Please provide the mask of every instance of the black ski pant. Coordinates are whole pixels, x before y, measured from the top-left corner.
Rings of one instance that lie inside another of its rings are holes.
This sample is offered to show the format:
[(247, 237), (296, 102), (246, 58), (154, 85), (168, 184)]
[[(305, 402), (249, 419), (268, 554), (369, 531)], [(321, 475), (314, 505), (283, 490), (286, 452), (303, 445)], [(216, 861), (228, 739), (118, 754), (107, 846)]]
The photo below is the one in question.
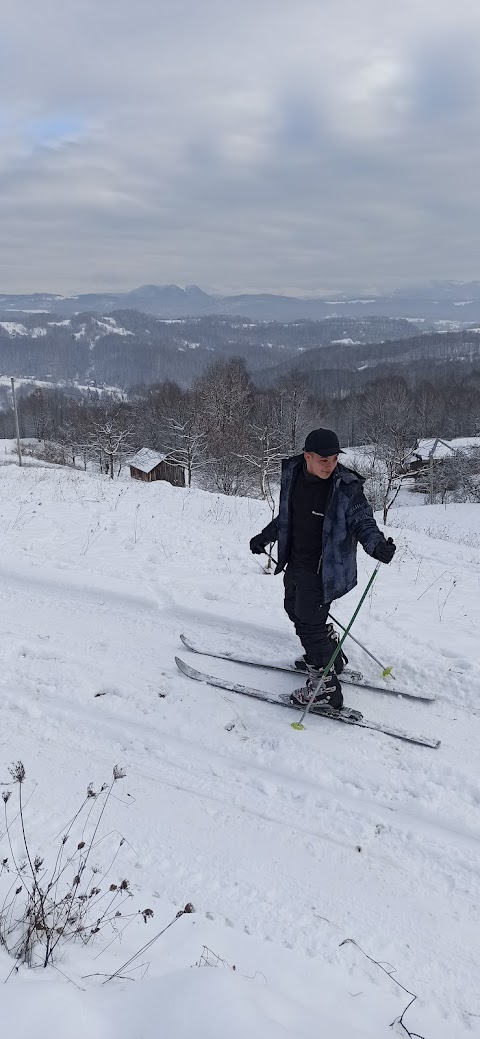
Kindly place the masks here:
[(293, 622), (297, 634), (304, 649), (307, 663), (317, 667), (324, 667), (331, 658), (335, 645), (327, 626), (330, 603), (323, 603), (321, 575), (294, 566), (288, 565), (284, 575), (284, 607), (289, 619)]

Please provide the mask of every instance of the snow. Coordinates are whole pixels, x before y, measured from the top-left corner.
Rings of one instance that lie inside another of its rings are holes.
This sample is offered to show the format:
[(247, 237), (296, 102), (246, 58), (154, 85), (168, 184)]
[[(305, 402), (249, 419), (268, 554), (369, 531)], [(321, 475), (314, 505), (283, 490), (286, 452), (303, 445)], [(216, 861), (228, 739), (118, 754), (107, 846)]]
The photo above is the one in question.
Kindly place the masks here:
[(453, 505), (449, 504), (441, 506), (423, 505), (420, 509), (416, 507), (403, 507), (401, 514), (401, 524), (402, 528), (428, 535), (430, 539), (447, 541), (480, 549), (480, 504), (465, 503)]
[(341, 339), (331, 340), (331, 345), (337, 344), (352, 345), (361, 345), (361, 341), (354, 340), (350, 338), (345, 338)]
[[(16, 386), (25, 385), (34, 387), (51, 388), (53, 383), (39, 380), (32, 377), (25, 377), (23, 378), (15, 376), (15, 382)], [(11, 387), (11, 377), (0, 375), (0, 385)]]
[[(456, 451), (475, 447), (480, 449), (480, 437), (475, 437), (460, 437), (451, 439), (443, 438), (438, 441), (435, 450), (435, 458), (442, 458), (451, 455), (452, 451)], [(418, 457), (423, 460), (427, 460), (432, 449), (435, 443), (435, 438), (420, 440), (416, 449), (412, 454), (412, 457)]]
[(109, 317), (102, 320), (95, 318), (93, 319), (95, 322), (104, 332), (112, 334), (113, 333), (125, 336), (134, 336), (135, 333), (117, 325), (115, 319)]
[(458, 330), (457, 331), (464, 327), (465, 323), (459, 320), (441, 319), (443, 320), (437, 320), (432, 323), (437, 332), (445, 332), (449, 331)]
[[(44, 381), (30, 377), (19, 377), (15, 376), (15, 382), (16, 386), (24, 385), (39, 388), (49, 388), (58, 387), (63, 388), (71, 386), (84, 393), (93, 392), (100, 396), (103, 394), (115, 394), (122, 398), (124, 397), (124, 392), (120, 387), (110, 386), (98, 386), (94, 384), (82, 384), (73, 380), (69, 382), (61, 381)], [(0, 386), (7, 386), (11, 389), (11, 378), (8, 376), (0, 375)]]
[(143, 448), (136, 453), (133, 457), (128, 460), (127, 464), (145, 473), (148, 473), (166, 459), (166, 455), (152, 450), (148, 448)]
[[(310, 971), (310, 990), (300, 980), (295, 993), (288, 983), (287, 967), (283, 965), (285, 984), (277, 989), (271, 987), (263, 975), (255, 979), (228, 969), (208, 969), (173, 970), (167, 975), (118, 990), (119, 986), (85, 994), (72, 991), (73, 987), (53, 982), (43, 986), (31, 981), (22, 982), (23, 999), (20, 1005), (15, 984), (7, 988), (2, 1000), (2, 1023), (7, 1033), (23, 1037), (32, 1034), (41, 1039), (81, 1039), (87, 1036), (123, 1039), (158, 1039), (159, 1035), (174, 1039), (244, 1039), (277, 1039), (281, 1036), (297, 1039), (311, 1039), (318, 1036), (319, 1000), (312, 999), (311, 987), (320, 980), (329, 994), (321, 1000), (329, 1005), (329, 1011), (321, 1009), (322, 1035), (331, 1035), (338, 1039), (381, 1039), (385, 1034), (377, 1008), (377, 1021), (366, 1020), (350, 994), (348, 1009), (340, 1011), (343, 1023), (339, 1022), (338, 1004), (345, 1000), (346, 992), (338, 986), (338, 977), (334, 971), (321, 971), (320, 978)], [(383, 1015), (396, 1015), (404, 1008), (399, 1001), (380, 993)], [(351, 978), (371, 990), (375, 987), (366, 978)]]
[[(393, 668), (398, 685), (435, 691), (435, 703), (419, 703), (348, 687), (348, 702), (372, 718), (442, 738), (438, 751), (400, 744), (386, 736), (312, 719), (302, 734), (290, 728), (290, 713), (188, 681), (174, 667), (176, 652), (205, 670), (272, 691), (291, 690), (293, 678), (188, 654), (178, 640), (181, 631), (288, 660), (299, 648), (282, 608), (282, 580), (263, 573), (262, 561), (248, 553), (248, 540), (270, 517), (263, 502), (128, 480), (113, 481), (89, 472), (17, 467), (5, 453), (0, 473), (0, 610), (1, 782), (8, 781), (8, 764), (21, 758), (26, 767), (27, 827), (34, 851), (56, 854), (55, 838), (72, 817), (89, 782), (101, 783), (118, 761), (128, 773), (109, 807), (104, 829), (126, 835), (121, 869), (131, 881), (133, 909), (152, 906), (154, 921), (134, 921), (120, 942), (65, 946), (57, 970), (18, 970), (2, 988), (2, 1032), (24, 1039), (159, 1039), (321, 1039), (381, 1039), (406, 1033), (390, 1026), (411, 1000), (394, 979), (419, 996), (403, 1021), (425, 1039), (468, 1039), (479, 1032), (480, 780), (478, 771), (480, 652), (478, 505), (393, 510), (390, 532), (399, 547), (392, 565), (382, 569), (355, 626), (355, 634)], [(133, 980), (104, 981), (170, 922), (188, 900), (196, 911), (180, 919), (124, 973)], [(334, 606), (340, 621), (349, 618), (372, 569), (372, 561), (359, 549), (359, 588)], [(351, 643), (350, 664), (377, 680), (377, 667)], [(0, 979), (6, 979), (14, 964), (0, 947)], [(364, 954), (396, 973), (391, 978)]]
[(29, 331), (23, 324), (16, 322), (4, 321), (0, 321), (0, 326), (4, 328), (6, 332), (10, 335), (29, 335)]

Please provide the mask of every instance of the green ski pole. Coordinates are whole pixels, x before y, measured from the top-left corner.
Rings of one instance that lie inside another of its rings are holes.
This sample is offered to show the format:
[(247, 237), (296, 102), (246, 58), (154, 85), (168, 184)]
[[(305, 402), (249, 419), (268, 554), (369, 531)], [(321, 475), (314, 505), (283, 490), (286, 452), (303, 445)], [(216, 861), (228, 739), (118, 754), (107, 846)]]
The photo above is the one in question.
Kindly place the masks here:
[(328, 675), (354, 622), (369, 591), (376, 577), (381, 564), (379, 560), (370, 578), (350, 621), (345, 629), (344, 634), (338, 643), (333, 654), (324, 670), (323, 674), (313, 691), (309, 701), (304, 710), (299, 721), (291, 723), (291, 727), (300, 731), (304, 729), (303, 722), (311, 707), (317, 694), (325, 684), (325, 679)]

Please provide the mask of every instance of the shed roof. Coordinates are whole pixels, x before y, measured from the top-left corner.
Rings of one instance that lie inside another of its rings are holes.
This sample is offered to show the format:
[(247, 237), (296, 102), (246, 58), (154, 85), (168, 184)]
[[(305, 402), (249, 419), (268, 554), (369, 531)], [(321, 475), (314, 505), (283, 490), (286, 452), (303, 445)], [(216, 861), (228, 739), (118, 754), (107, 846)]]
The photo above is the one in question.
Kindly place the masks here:
[(141, 448), (133, 457), (128, 460), (128, 465), (146, 473), (151, 472), (156, 466), (165, 461), (167, 457), (166, 455), (148, 448)]
[(437, 460), (449, 456), (454, 450), (464, 450), (471, 447), (480, 446), (480, 438), (472, 437), (460, 437), (455, 439), (439, 438), (420, 439), (417, 447), (412, 453), (410, 460), (417, 458), (425, 461), (429, 459), (429, 454), (435, 444), (434, 456)]

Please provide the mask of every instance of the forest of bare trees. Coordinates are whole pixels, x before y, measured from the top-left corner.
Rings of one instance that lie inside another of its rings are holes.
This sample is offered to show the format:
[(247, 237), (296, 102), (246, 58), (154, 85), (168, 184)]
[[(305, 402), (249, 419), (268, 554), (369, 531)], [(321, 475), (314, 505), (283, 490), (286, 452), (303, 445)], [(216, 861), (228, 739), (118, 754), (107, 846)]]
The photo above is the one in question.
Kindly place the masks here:
[[(278, 480), (281, 458), (301, 450), (307, 430), (322, 424), (336, 429), (344, 446), (375, 445), (375, 452), (366, 471), (375, 505), (383, 509), (385, 518), (398, 490), (398, 477), (418, 439), (440, 435), (445, 438), (480, 434), (480, 372), (457, 383), (425, 381), (414, 390), (402, 378), (390, 376), (373, 380), (363, 391), (329, 398), (312, 393), (307, 374), (294, 370), (279, 378), (273, 387), (263, 390), (255, 386), (243, 359), (216, 361), (187, 390), (170, 381), (148, 386), (136, 386), (126, 399), (92, 393), (84, 397), (41, 387), (19, 399), (20, 436), (56, 445), (62, 450), (66, 463), (86, 466), (94, 460), (114, 478), (130, 454), (144, 445), (163, 452), (185, 467), (188, 483), (227, 494), (248, 494), (271, 498), (272, 486)], [(8, 410), (0, 412), (0, 436), (13, 437), (13, 415)]]

